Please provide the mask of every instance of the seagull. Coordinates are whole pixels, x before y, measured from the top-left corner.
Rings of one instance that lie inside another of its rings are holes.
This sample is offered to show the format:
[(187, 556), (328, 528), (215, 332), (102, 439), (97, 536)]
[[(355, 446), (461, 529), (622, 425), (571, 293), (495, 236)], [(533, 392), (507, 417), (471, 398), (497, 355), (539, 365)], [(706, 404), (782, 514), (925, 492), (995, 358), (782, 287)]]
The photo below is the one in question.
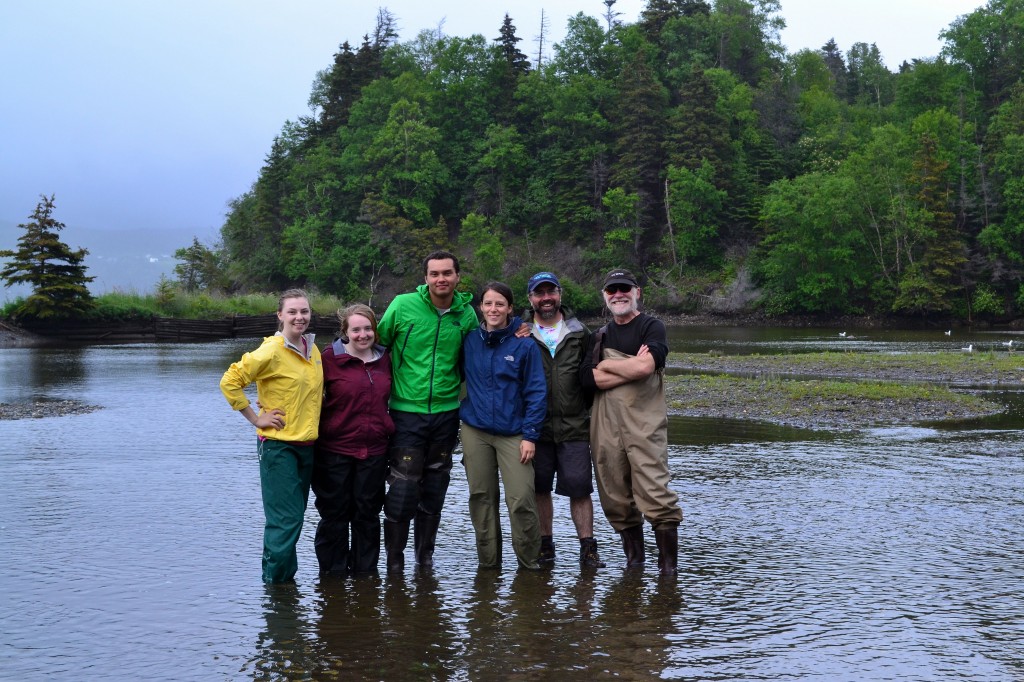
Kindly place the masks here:
[(845, 337), (847, 336), (847, 332), (843, 331), (844, 332), (840, 332), (839, 335), (841, 337)]
[(961, 349), (963, 352), (968, 353), (973, 353), (973, 344), (969, 344), (968, 346)]
[(1003, 345), (1012, 350), (1012, 349), (1014, 342), (1013, 340), (1008, 340), (1010, 341), (1003, 342), (1002, 346)]
[(951, 336), (951, 330), (948, 330), (943, 333), (947, 336)]

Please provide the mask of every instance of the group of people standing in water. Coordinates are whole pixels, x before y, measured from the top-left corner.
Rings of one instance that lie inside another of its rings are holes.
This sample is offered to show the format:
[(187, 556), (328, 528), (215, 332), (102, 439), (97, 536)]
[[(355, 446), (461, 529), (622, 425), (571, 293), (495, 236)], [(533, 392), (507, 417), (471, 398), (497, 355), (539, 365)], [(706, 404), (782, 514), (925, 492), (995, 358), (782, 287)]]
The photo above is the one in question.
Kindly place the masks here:
[[(604, 568), (593, 533), (593, 477), (608, 521), (620, 535), (628, 569), (645, 565), (643, 520), (653, 525), (660, 573), (669, 576), (677, 571), (678, 527), (683, 517), (669, 483), (666, 410), (661, 375), (668, 349), (664, 324), (639, 310), (640, 289), (633, 274), (621, 269), (607, 274), (602, 292), (613, 321), (593, 334), (561, 304), (561, 286), (553, 272), (536, 273), (527, 284), (530, 307), (522, 318), (515, 314), (513, 291), (501, 282), (487, 283), (479, 297), (480, 322), (470, 294), (459, 291), (459, 260), (449, 252), (437, 251), (424, 258), (424, 284), (392, 301), (379, 321), (368, 305), (353, 305), (339, 311), (340, 336), (321, 352), (307, 331), (312, 315), (308, 296), (298, 288), (283, 292), (278, 303), (279, 332), (229, 367), (220, 383), (229, 404), (256, 427), (264, 512), (263, 580), (268, 583), (291, 582), (297, 570), (296, 548), (311, 488), (320, 517), (314, 543), (321, 576), (377, 572), (381, 545), (381, 510), (387, 573), (403, 573), (410, 532), (416, 567), (431, 568), (456, 446), (460, 439), (479, 564), (484, 569), (501, 567), (500, 480), (508, 511), (513, 549), (520, 569), (538, 569), (555, 562), (552, 492), (568, 497), (584, 568)], [(259, 412), (253, 409), (243, 389), (255, 382)]]

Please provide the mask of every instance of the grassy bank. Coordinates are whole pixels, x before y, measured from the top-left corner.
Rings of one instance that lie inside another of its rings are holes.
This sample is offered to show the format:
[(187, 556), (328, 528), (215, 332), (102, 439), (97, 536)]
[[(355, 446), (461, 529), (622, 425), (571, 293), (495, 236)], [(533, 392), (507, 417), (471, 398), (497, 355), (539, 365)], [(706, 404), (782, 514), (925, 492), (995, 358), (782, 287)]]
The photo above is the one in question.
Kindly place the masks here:
[[(207, 320), (219, 319), (233, 315), (259, 315), (277, 311), (277, 294), (255, 294), (230, 296), (202, 293), (188, 293), (172, 286), (159, 288), (155, 293), (146, 295), (118, 292), (105, 293), (95, 298), (96, 307), (84, 318), (93, 320), (110, 321), (141, 319), (155, 317)], [(323, 315), (329, 315), (345, 304), (336, 296), (310, 293), (312, 310)], [(0, 311), (0, 318), (8, 318), (21, 301), (20, 299), (7, 303)]]

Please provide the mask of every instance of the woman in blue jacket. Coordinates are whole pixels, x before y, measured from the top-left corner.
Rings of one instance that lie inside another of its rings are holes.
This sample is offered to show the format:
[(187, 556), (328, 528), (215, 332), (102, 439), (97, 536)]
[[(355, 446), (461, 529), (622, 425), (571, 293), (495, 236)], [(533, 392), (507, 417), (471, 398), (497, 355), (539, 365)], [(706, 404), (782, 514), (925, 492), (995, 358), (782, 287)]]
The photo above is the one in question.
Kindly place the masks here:
[(499, 519), (499, 472), (504, 485), (504, 493), (510, 519), (513, 548), (521, 568), (537, 569), (540, 537), (534, 490), (533, 454), (546, 413), (546, 382), (537, 344), (529, 337), (517, 338), (514, 333), (521, 323), (520, 318), (512, 316), (513, 296), (511, 289), (503, 283), (491, 282), (484, 288), (480, 305), (483, 321), (479, 328), (467, 336), (463, 345), (467, 395), (460, 408), (463, 461), (470, 493), (469, 508), (476, 535), (479, 566), (487, 568), (500, 568), (502, 537)]

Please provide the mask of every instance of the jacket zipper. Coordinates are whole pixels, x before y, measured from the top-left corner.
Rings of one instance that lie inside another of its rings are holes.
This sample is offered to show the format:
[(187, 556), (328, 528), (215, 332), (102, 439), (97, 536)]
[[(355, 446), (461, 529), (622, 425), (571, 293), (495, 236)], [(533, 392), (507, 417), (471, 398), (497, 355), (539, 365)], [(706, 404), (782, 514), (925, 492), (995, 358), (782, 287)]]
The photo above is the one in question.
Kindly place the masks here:
[(398, 357), (399, 364), (393, 369), (398, 369), (404, 361), (404, 355), (407, 344), (412, 331), (415, 325), (413, 322), (409, 327), (404, 338), (400, 351), (399, 358)]
[(437, 325), (435, 332), (435, 337), (432, 352), (430, 379), (428, 389), (428, 414), (432, 414), (432, 403), (434, 379), (436, 364), (436, 356), (441, 326), (444, 316), (439, 314)]

